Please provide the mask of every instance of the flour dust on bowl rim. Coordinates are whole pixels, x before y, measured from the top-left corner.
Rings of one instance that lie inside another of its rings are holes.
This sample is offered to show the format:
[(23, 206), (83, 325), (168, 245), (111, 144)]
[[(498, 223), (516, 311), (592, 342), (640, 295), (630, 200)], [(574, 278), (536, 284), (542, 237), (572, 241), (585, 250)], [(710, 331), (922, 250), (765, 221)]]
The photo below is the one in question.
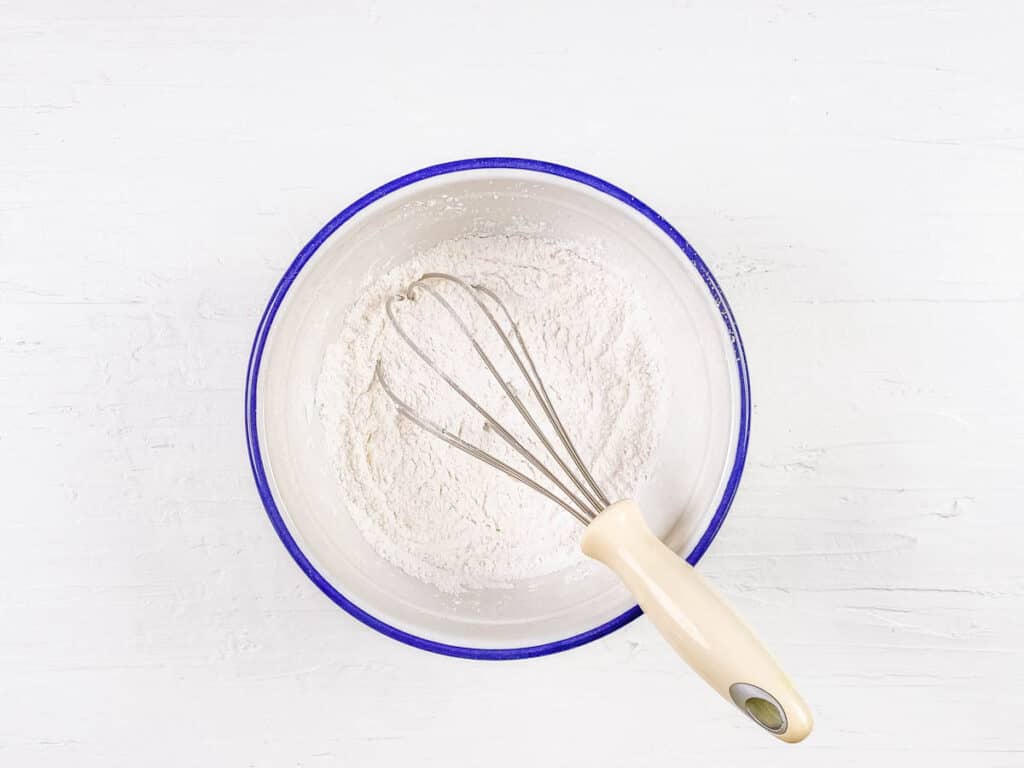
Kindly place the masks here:
[(608, 265), (629, 277), (659, 330), (665, 351), (668, 391), (663, 437), (651, 464), (652, 480), (637, 494), (653, 530), (675, 551), (696, 564), (727, 515), (743, 469), (749, 431), (750, 401), (745, 355), (732, 313), (711, 272), (679, 232), (638, 198), (594, 176), (562, 165), (519, 158), (476, 158), (430, 166), (391, 181), (361, 197), (328, 222), (299, 253), (276, 286), (260, 322), (251, 352), (246, 391), (246, 425), (250, 460), (258, 491), (276, 532), (301, 569), (332, 600), (362, 622), (395, 639), (429, 651), (468, 658), (505, 659), (538, 656), (572, 648), (608, 634), (641, 614), (630, 595), (611, 572), (576, 579), (558, 573), (512, 587), (449, 595), (416, 580), (382, 559), (366, 542), (346, 512), (315, 403), (317, 383), (326, 349), (337, 337), (345, 312), (369, 277), (381, 274), (440, 242), (472, 234), (540, 233), (545, 237), (597, 244)]

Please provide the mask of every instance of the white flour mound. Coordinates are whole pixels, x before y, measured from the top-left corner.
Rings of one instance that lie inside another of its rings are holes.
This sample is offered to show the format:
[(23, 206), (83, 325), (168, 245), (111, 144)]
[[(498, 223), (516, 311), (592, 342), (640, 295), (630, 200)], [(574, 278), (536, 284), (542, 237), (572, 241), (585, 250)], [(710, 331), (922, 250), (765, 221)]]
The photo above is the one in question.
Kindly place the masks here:
[[(327, 353), (318, 383), (317, 402), (326, 427), (345, 506), (336, 513), (349, 514), (377, 554), (412, 576), (447, 593), (508, 586), (579, 565), (584, 559), (577, 543), (584, 527), (569, 513), (541, 495), (449, 445), (399, 415), (373, 375), (378, 358), (396, 394), (419, 413), (550, 486), (506, 445), (484, 420), (408, 347), (387, 320), (385, 302), (425, 272), (446, 272), (492, 289), (512, 312), (559, 415), (584, 461), (611, 501), (630, 496), (647, 477), (646, 466), (658, 443), (663, 372), (655, 327), (626, 279), (602, 264), (599, 253), (578, 244), (531, 236), (489, 235), (447, 241), (365, 285), (345, 318), (340, 337)], [(549, 466), (554, 464), (440, 303), (420, 290), (415, 299), (394, 305), (400, 322), (413, 339), (484, 408)], [(457, 286), (436, 282), (430, 283), (467, 319), (501, 372), (539, 422), (544, 416), (496, 334)]]

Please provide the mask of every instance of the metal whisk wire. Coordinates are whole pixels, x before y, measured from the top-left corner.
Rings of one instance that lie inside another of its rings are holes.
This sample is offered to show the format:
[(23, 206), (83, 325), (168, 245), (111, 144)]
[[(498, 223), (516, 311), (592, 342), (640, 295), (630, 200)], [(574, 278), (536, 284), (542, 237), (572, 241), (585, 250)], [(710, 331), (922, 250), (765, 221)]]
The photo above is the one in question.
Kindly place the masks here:
[[(484, 419), (487, 424), (517, 453), (561, 492), (564, 498), (480, 447), (450, 432), (444, 427), (416, 412), (396, 394), (389, 382), (379, 361), (375, 370), (375, 377), (400, 414), (424, 430), (533, 489), (568, 511), (586, 525), (610, 504), (579, 455), (555, 409), (517, 325), (509, 310), (493, 291), (481, 285), (470, 285), (458, 277), (445, 273), (427, 273), (411, 284), (404, 293), (390, 298), (386, 305), (386, 314), (398, 334), (423, 362)], [(420, 290), (442, 306), (471, 344), (483, 363), (537, 439), (575, 488), (575, 492), (468, 393), (411, 337), (397, 317), (395, 303), (413, 299)], [(552, 444), (522, 400), (501, 375), (491, 358), (484, 350), (459, 312), (431, 285), (430, 281), (446, 281), (460, 288), (484, 315), (527, 382), (534, 397), (575, 468), (575, 473)], [(482, 299), (483, 295), (496, 305), (509, 324), (512, 339)]]
[[(534, 393), (562, 443), (576, 466), (601, 503), (598, 511), (609, 506), (610, 502), (592, 476), (589, 470), (579, 455), (554, 407), (516, 323), (506, 306), (493, 291), (481, 285), (475, 285), (474, 288), (482, 294), (488, 296), (503, 312), (521, 349), (531, 372), (526, 372), (517, 356), (512, 352), (520, 369), (529, 382)], [(501, 332), (500, 328), (496, 324), (496, 329)]]

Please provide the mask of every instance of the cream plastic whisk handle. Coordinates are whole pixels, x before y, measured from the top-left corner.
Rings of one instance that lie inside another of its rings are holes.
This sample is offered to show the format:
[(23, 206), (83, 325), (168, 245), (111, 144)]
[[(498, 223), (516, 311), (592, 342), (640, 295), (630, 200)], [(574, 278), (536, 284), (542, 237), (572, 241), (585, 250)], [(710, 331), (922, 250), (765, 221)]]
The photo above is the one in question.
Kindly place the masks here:
[(651, 532), (634, 502), (627, 500), (610, 505), (588, 526), (582, 540), (582, 548), (585, 554), (604, 563), (620, 576), (646, 614), (677, 653), (715, 690), (727, 700), (733, 702), (754, 721), (783, 741), (798, 742), (807, 736), (813, 727), (812, 715), (786, 675), (748, 627), (692, 566), (667, 547)]

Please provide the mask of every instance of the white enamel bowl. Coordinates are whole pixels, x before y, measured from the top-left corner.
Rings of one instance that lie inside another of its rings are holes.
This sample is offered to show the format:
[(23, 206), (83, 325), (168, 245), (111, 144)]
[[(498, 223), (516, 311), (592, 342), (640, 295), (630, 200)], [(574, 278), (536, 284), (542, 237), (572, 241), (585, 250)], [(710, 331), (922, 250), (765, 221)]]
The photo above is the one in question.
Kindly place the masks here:
[(598, 243), (613, 266), (631, 276), (660, 330), (668, 369), (667, 417), (662, 444), (654, 459), (654, 480), (636, 496), (652, 527), (674, 550), (697, 562), (725, 518), (742, 472), (749, 427), (749, 389), (742, 345), (728, 305), (706, 266), (677, 231), (635, 197), (595, 177), (563, 166), (531, 160), (487, 158), (451, 162), (414, 172), (370, 192), (333, 218), (294, 259), (271, 298), (253, 344), (246, 395), (246, 421), (252, 469), (266, 510), (284, 545), (310, 579), (339, 606), (382, 633), (425, 650), (477, 658), (518, 658), (560, 651), (602, 636), (635, 618), (640, 612), (615, 576), (598, 567), (584, 580), (558, 573), (511, 589), (484, 590), (452, 597), (418, 582), (378, 557), (363, 539), (344, 508), (314, 398), (325, 350), (338, 335), (343, 314), (368, 276), (386, 270), (439, 241), (478, 231), (542, 231), (545, 236)]

